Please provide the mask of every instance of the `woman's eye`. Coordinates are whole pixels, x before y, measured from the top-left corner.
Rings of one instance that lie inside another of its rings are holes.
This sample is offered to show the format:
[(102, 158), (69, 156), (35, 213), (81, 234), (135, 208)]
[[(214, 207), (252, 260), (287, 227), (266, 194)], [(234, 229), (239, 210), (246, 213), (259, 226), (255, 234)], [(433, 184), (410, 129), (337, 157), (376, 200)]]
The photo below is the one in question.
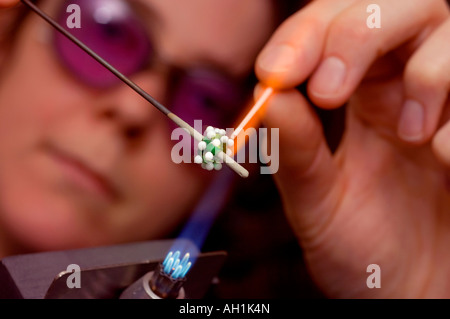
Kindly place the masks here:
[(142, 65), (142, 61), (147, 59), (149, 54), (149, 47), (147, 35), (139, 23), (131, 17), (128, 18), (114, 19), (106, 24), (98, 23), (93, 24), (90, 31), (92, 45), (104, 54), (108, 56), (112, 63), (116, 63), (122, 67), (128, 64), (133, 65), (137, 63)]
[(178, 85), (174, 96), (172, 96), (172, 107), (174, 112), (187, 119), (190, 124), (197, 120), (202, 120), (204, 125), (211, 125), (225, 128), (231, 126), (231, 121), (237, 114), (243, 102), (242, 95), (238, 93), (236, 86), (224, 79), (217, 79), (217, 77), (207, 76), (198, 77), (196, 76), (186, 76)]
[(220, 112), (226, 107), (224, 99), (223, 99), (219, 96), (215, 96), (210, 92), (206, 90), (198, 90), (194, 92), (191, 93), (194, 95), (194, 99), (197, 104), (197, 107), (204, 109), (206, 111), (215, 111)]
[(136, 50), (142, 50), (143, 44), (148, 42), (148, 40), (144, 32), (136, 25), (131, 21), (113, 21), (106, 24), (96, 24), (93, 31), (97, 37), (96, 41), (100, 41), (102, 45), (110, 49), (117, 50), (115, 54), (121, 54), (123, 58), (127, 58), (125, 55), (136, 54)]
[(100, 25), (100, 28), (102, 28), (102, 32), (105, 38), (105, 40), (107, 39), (111, 39), (116, 41), (126, 39), (125, 34), (124, 26), (120, 24), (116, 23), (108, 23), (106, 24)]

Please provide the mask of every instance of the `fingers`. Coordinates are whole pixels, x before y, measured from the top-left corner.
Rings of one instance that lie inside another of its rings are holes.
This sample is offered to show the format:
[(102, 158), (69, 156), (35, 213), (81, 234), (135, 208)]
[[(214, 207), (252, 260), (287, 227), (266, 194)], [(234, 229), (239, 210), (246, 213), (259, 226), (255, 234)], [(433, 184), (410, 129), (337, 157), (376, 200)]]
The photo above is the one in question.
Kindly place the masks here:
[(314, 111), (300, 93), (296, 89), (283, 92), (275, 93), (269, 101), (264, 117), (264, 123), (269, 128), (279, 128), (279, 170), (274, 176), (281, 193), (287, 214), (298, 235), (305, 237), (305, 233), (321, 227), (330, 215), (333, 200), (326, 199), (336, 184), (337, 170), (323, 135), (322, 126)]
[(325, 44), (325, 39), (328, 26), (335, 16), (356, 1), (354, 0), (319, 0), (313, 2), (298, 12), (288, 19), (279, 27), (260, 54), (256, 62), (255, 70), (260, 80), (264, 83), (275, 88), (292, 88), (303, 82), (311, 73), (314, 69), (319, 61)]
[(0, 0), (0, 8), (3, 7), (10, 7), (18, 3), (20, 1), (18, 0)]
[[(409, 142), (418, 143), (428, 140), (434, 134), (450, 90), (450, 17), (442, 25), (431, 34), (423, 44), (415, 53), (408, 62), (406, 67), (404, 79), (405, 87), (405, 101), (399, 122), (398, 129), (398, 135), (404, 140)], [(437, 143), (441, 140), (443, 135), (437, 138)], [(450, 138), (447, 143), (450, 147)]]
[(366, 9), (371, 1), (359, 1), (339, 15), (330, 25), (326, 44), (321, 62), (309, 82), (308, 93), (313, 102), (324, 107), (336, 107), (342, 105), (348, 100), (367, 72), (372, 64), (378, 59), (407, 41), (411, 41), (432, 25), (436, 25), (447, 17), (446, 6), (443, 1), (434, 1), (410, 0), (406, 6), (404, 1), (381, 0), (377, 2), (380, 8), (380, 14), (382, 25), (380, 29), (372, 29), (367, 26), (367, 16)]
[(284, 23), (277, 31), (261, 53), (256, 64), (256, 72), (261, 81), (276, 88), (286, 89), (297, 86), (312, 74), (308, 87), (308, 95), (315, 104), (322, 107), (338, 107), (348, 100), (373, 63), (386, 53), (415, 38), (419, 38), (425, 32), (435, 27), (448, 16), (448, 8), (443, 0), (424, 1), (420, 0), (401, 1), (381, 0), (377, 2), (381, 10), (382, 24), (381, 29), (370, 29), (367, 24), (367, 8), (373, 1), (333, 1), (319, 0), (312, 3)]

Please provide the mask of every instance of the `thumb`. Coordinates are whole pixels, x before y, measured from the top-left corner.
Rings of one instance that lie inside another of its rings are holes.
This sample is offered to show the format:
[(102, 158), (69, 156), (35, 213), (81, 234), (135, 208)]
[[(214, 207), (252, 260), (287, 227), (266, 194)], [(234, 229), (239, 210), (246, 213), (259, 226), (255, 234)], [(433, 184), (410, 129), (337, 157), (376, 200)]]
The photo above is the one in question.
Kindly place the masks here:
[[(274, 177), (282, 198), (284, 207), (288, 218), (295, 232), (300, 239), (310, 238), (322, 230), (323, 226), (327, 224), (338, 202), (338, 170), (325, 139), (321, 123), (315, 112), (298, 90), (290, 90), (274, 93), (267, 103), (263, 120), (266, 127), (271, 128), (279, 128), (279, 168)], [(261, 88), (257, 88), (255, 95), (260, 94)]]

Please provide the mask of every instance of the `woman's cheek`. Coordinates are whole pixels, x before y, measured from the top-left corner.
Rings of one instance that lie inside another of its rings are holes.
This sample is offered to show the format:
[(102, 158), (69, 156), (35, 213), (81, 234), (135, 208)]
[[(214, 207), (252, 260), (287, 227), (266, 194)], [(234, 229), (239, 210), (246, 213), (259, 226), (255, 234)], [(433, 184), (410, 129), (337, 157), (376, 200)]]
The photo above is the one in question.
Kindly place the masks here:
[(37, 177), (30, 177), (20, 173), (21, 167), (9, 167), (11, 174), (7, 174), (0, 184), (0, 208), (1, 212), (0, 219), (2, 229), (6, 228), (13, 237), (24, 246), (31, 250), (46, 250), (65, 249), (85, 245), (87, 237), (83, 236), (83, 232), (79, 232), (84, 228), (80, 223), (79, 217), (71, 206), (40, 182)]

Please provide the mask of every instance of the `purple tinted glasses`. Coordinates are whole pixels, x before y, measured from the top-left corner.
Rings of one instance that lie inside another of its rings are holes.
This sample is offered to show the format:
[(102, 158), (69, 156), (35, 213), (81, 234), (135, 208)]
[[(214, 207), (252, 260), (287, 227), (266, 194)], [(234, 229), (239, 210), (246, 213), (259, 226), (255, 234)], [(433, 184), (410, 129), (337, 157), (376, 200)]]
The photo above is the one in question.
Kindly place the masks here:
[[(71, 0), (65, 1), (58, 18), (58, 22), (123, 74), (129, 77), (151, 66), (154, 58), (153, 46), (144, 24), (129, 4), (122, 0)], [(238, 83), (230, 78), (214, 70), (203, 68), (197, 68), (192, 70), (173, 72), (175, 78), (170, 81), (169, 97), (171, 111), (193, 126), (195, 120), (203, 120), (203, 124), (224, 128), (232, 126), (235, 117), (249, 96), (251, 86), (245, 81)], [(109, 88), (121, 82), (113, 74), (58, 32), (54, 33), (54, 45), (62, 63), (77, 78), (90, 86), (102, 89)], [(67, 19), (70, 14), (65, 11), (69, 4), (76, 4), (80, 6), (81, 12), (81, 28), (67, 29)]]

